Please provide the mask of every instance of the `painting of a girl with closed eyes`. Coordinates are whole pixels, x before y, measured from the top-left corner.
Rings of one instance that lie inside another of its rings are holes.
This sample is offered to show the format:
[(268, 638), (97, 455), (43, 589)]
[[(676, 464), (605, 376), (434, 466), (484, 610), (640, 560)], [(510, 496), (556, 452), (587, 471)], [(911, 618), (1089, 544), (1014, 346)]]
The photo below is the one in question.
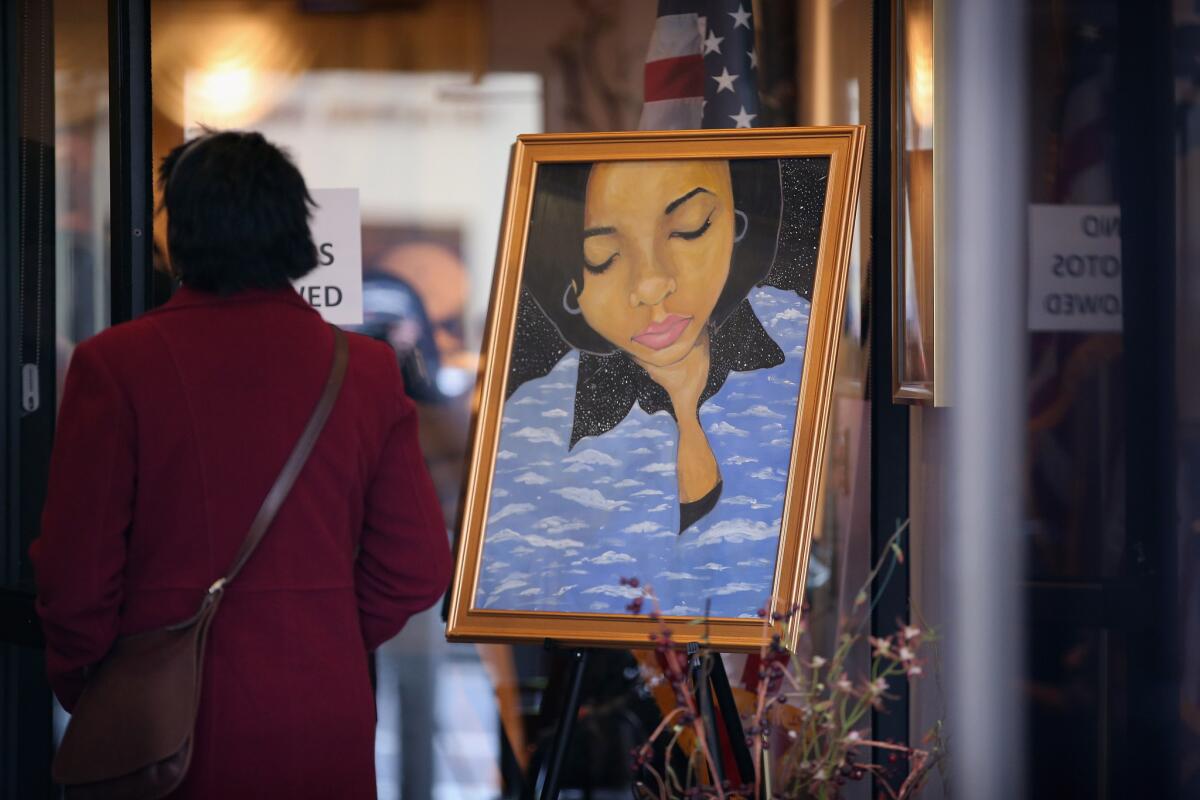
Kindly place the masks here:
[(619, 613), (634, 592), (618, 582), (622, 575), (651, 581), (665, 613), (683, 615), (752, 616), (771, 592), (805, 351), (829, 170), (829, 157), (646, 160), (540, 164), (534, 182), (517, 309), (475, 601), (483, 609)]

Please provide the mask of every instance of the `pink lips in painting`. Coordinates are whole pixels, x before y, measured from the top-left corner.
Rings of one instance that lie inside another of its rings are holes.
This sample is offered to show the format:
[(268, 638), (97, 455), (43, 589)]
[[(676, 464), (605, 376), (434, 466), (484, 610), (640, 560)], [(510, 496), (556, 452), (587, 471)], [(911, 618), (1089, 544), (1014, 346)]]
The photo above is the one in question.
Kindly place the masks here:
[(661, 350), (675, 343), (685, 330), (692, 320), (692, 316), (684, 316), (676, 314), (670, 314), (662, 320), (653, 322), (640, 332), (632, 337), (633, 341), (655, 350)]

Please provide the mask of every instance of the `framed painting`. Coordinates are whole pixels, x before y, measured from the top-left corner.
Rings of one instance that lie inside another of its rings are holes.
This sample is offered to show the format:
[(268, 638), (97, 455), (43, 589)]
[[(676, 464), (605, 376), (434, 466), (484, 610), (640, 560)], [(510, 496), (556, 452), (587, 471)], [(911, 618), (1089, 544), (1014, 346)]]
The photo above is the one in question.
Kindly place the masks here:
[(893, 0), (892, 182), (892, 289), (893, 305), (892, 348), (893, 400), (908, 403), (934, 403), (936, 391), (937, 288), (937, 249), (935, 235), (935, 52), (934, 0)]
[[(521, 136), (515, 146), (478, 393), (476, 425), (446, 631), (450, 640), (493, 641), (544, 640), (584, 645), (650, 646), (649, 633), (668, 623), (680, 642), (701, 639), (723, 650), (758, 648), (766, 633), (760, 617), (800, 603), (817, 502), (864, 138), (862, 126)], [(630, 604), (659, 609), (660, 621), (630, 612)]]

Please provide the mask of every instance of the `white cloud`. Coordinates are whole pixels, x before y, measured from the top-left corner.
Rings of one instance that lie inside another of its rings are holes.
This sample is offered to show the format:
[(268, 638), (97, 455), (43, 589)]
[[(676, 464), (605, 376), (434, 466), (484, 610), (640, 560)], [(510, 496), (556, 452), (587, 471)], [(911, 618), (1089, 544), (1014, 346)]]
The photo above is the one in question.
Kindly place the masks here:
[(601, 601), (597, 601), (590, 604), (589, 610), (594, 611), (603, 611), (609, 609), (609, 604)]
[(604, 485), (613, 483), (613, 480), (611, 476), (602, 476), (592, 481), (593, 485)]
[(586, 575), (590, 573), (585, 570), (579, 569), (570, 569), (564, 571), (564, 574)]
[(700, 569), (717, 572), (728, 570), (730, 567), (714, 562), (709, 562), (697, 568)]
[(575, 388), (575, 384), (560, 381), (558, 382), (538, 384), (538, 387), (543, 390), (554, 390), (571, 389)]
[(511, 565), (507, 562), (503, 561), (496, 561), (488, 564), (485, 571), (495, 571), (503, 569), (508, 567)]
[(691, 607), (681, 603), (669, 609), (664, 610), (663, 615), (674, 616), (693, 616), (698, 614), (702, 611), (699, 608)]
[(631, 555), (610, 550), (606, 550), (603, 554), (586, 560), (598, 565), (603, 565), (634, 562), (636, 559)]
[(721, 596), (752, 591), (762, 591), (761, 585), (742, 582), (734, 582), (712, 591), (713, 596)]
[(667, 462), (653, 463), (643, 467), (638, 471), (655, 474), (673, 474), (675, 471), (675, 464)]
[(546, 405), (545, 401), (536, 398), (531, 396), (526, 396), (512, 403), (514, 406), (535, 405)]
[(572, 589), (577, 588), (578, 584), (569, 584), (561, 587), (553, 593), (552, 597), (560, 597)]
[(792, 440), (788, 438), (776, 438), (767, 443), (771, 446), (789, 446), (792, 444)]
[(652, 513), (664, 511), (670, 509), (671, 505), (667, 503), (663, 503), (647, 510)]
[(614, 467), (620, 466), (620, 462), (611, 456), (601, 451), (594, 449), (586, 449), (561, 459), (565, 463), (573, 463)]
[(699, 412), (699, 416), (722, 412), (725, 408), (715, 403), (709, 402), (702, 406)]
[(553, 408), (541, 413), (541, 416), (547, 418), (563, 418), (568, 416), (568, 412), (566, 410), (559, 408)]
[(505, 489), (501, 488), (495, 488), (492, 492), (492, 498), (503, 498), (509, 496), (509, 492)]
[(736, 544), (749, 541), (759, 541), (769, 539), (778, 536), (780, 521), (776, 520), (771, 524), (740, 518), (731, 520), (721, 520), (705, 531), (695, 540), (692, 546), (703, 546), (723, 542), (727, 542)]
[(746, 436), (747, 432), (725, 421), (721, 421), (712, 425), (707, 429), (709, 433), (717, 435), (725, 435)]
[(502, 424), (506, 425), (513, 424), (519, 421), (517, 418), (506, 416), (502, 416)]
[(496, 455), (497, 460), (507, 460), (512, 459), (517, 457), (517, 454), (511, 451), (506, 450), (502, 450)]
[(759, 460), (754, 457), (737, 455), (727, 458), (724, 462), (725, 464), (740, 465), (748, 463), (755, 463)]
[(512, 503), (504, 506), (494, 515), (488, 520), (489, 524), (493, 524), (507, 517), (524, 513), (533, 510), (534, 506), (530, 503)]
[(638, 523), (632, 524), (624, 528), (622, 532), (629, 533), (651, 533), (660, 530), (662, 526), (656, 522), (648, 521), (644, 521)]
[(542, 485), (550, 482), (550, 479), (531, 471), (521, 474), (513, 479), (515, 482), (528, 485)]
[(632, 497), (647, 496), (659, 496), (664, 495), (662, 491), (655, 489), (644, 489), (637, 492), (633, 493)]
[(807, 315), (803, 312), (795, 308), (788, 308), (774, 316), (773, 320), (777, 322), (795, 320), (807, 317)]
[(537, 587), (532, 587), (522, 591), (518, 593), (518, 596), (531, 596), (538, 595), (542, 593), (542, 589)]
[(513, 553), (517, 555), (528, 555), (533, 553), (536, 551), (534, 549), (527, 546), (522, 545), (517, 547), (512, 550)]
[(527, 581), (522, 578), (514, 577), (510, 577), (498, 585), (491, 593), (493, 596), (511, 590), (527, 586)]
[(566, 355), (562, 360), (561, 359), (552, 371), (556, 372), (576, 367), (578, 364), (578, 358), (574, 353)]
[(772, 419), (783, 419), (784, 415), (774, 411), (764, 404), (757, 404), (752, 406), (744, 411), (731, 414), (731, 416), (748, 416)]
[(614, 484), (614, 488), (618, 489), (627, 488), (643, 485), (642, 482), (632, 479), (624, 479)]
[(687, 572), (679, 572), (665, 571), (660, 573), (655, 577), (663, 578), (670, 580), (700, 580), (700, 578)]
[(562, 470), (567, 473), (576, 473), (586, 471), (593, 471), (593, 467), (582, 463), (574, 463)]
[(586, 527), (585, 523), (579, 520), (568, 520), (559, 516), (548, 516), (533, 524), (533, 528), (537, 530), (544, 530), (550, 533), (555, 534)]
[(750, 477), (760, 480), (767, 480), (782, 481), (783, 479), (775, 474), (775, 471), (769, 467), (765, 467), (755, 472), (751, 473)]
[(778, 423), (768, 423), (770, 424), (763, 425), (760, 429), (761, 432), (780, 432), (784, 430), (783, 424)]
[(754, 505), (757, 501), (756, 499), (745, 495), (739, 495), (721, 499), (719, 503), (733, 505)]
[(529, 534), (522, 537), (525, 542), (534, 547), (542, 547), (560, 550), (569, 548), (582, 547), (584, 543), (580, 541), (565, 538), (561, 539), (552, 539), (541, 536), (537, 534)]
[(525, 439), (533, 443), (550, 443), (556, 445), (562, 445), (563, 441), (556, 431), (550, 428), (525, 427), (511, 434), (513, 438)]
[(553, 489), (553, 493), (573, 502), (577, 503), (586, 507), (600, 510), (609, 511), (628, 508), (628, 502), (621, 500), (612, 500), (607, 498), (599, 491), (594, 489), (577, 487), (567, 487), (559, 489)]
[(755, 558), (737, 562), (737, 566), (749, 567), (764, 566), (771, 564), (769, 560), (765, 558)]
[(792, 386), (797, 384), (793, 381), (789, 380), (773, 375), (768, 375), (768, 382), (779, 385)]
[(640, 447), (629, 452), (632, 455), (643, 455), (650, 454), (652, 451), (649, 449), (644, 447)]
[(644, 438), (660, 438), (667, 437), (668, 434), (653, 428), (643, 428), (629, 435), (630, 437), (639, 439)]
[(599, 585), (583, 590), (582, 594), (596, 594), (614, 597), (629, 599), (642, 596), (641, 590), (613, 583)]

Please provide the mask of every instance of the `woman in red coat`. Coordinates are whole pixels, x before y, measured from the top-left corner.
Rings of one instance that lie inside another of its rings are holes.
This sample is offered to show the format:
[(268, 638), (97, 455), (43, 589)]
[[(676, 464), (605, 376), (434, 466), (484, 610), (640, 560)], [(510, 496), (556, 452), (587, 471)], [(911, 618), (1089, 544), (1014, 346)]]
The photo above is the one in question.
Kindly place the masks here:
[[(165, 306), (100, 334), (76, 348), (62, 398), (42, 534), (32, 547), (51, 684), (69, 711), (85, 683), (86, 670), (105, 655), (117, 638), (184, 620), (194, 613), (209, 585), (229, 568), (257, 510), (317, 403), (332, 358), (333, 332), (290, 286), (317, 264), (308, 222), (309, 196), (296, 166), (259, 134), (211, 133), (170, 153), (160, 171), (168, 220), (168, 251), (183, 288)], [(396, 358), (386, 345), (350, 334), (349, 367), (339, 398), (313, 452), (268, 533), (224, 598), (210, 632), (192, 764), (177, 797), (374, 798), (374, 708), (366, 653), (397, 633), (411, 615), (434, 604), (447, 586), (451, 561), (444, 521), (419, 449), (415, 408), (405, 394)]]

